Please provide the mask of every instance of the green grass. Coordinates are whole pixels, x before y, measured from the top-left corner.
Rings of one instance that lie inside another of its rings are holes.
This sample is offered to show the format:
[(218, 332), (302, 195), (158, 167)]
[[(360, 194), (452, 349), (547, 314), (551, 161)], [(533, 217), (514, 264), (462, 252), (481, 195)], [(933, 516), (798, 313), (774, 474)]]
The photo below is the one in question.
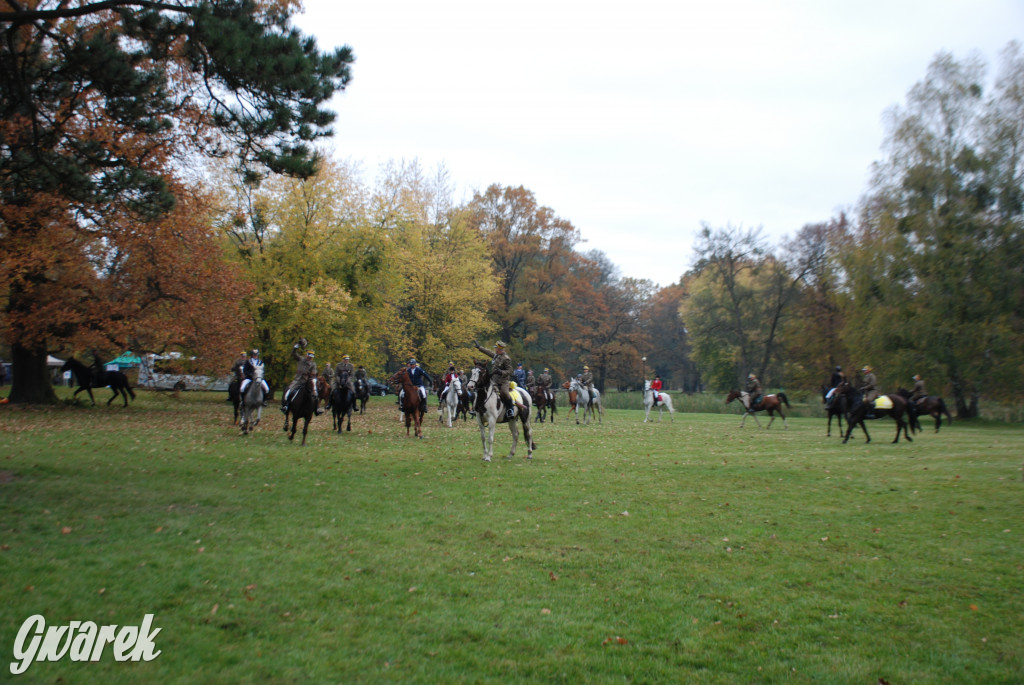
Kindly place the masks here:
[(274, 407), (253, 436), (239, 437), (221, 395), (142, 393), (131, 407), (0, 408), (0, 650), (6, 675), (16, 632), (27, 617), (41, 612), (52, 625), (75, 620), (137, 625), (152, 612), (161, 656), (149, 663), (77, 662), (34, 663), (16, 682), (203, 683), (351, 682), (484, 683), (535, 682), (768, 682), (1015, 683), (1024, 675), (1023, 429), (1014, 425), (958, 422), (894, 446), (892, 421), (872, 422), (870, 445), (859, 431), (846, 446), (824, 436), (824, 419), (790, 418), (790, 430), (739, 428), (739, 415), (676, 413), (674, 422), (643, 424), (641, 410), (609, 410), (602, 425), (576, 426), (562, 409), (555, 424), (537, 426), (535, 459), (506, 461), (509, 431), (499, 426), (493, 463), (484, 465), (476, 426), (439, 427), (435, 410), (427, 415), (426, 440), (407, 439), (389, 399), (372, 398), (369, 416), (355, 418), (351, 435), (331, 434), (329, 417), (315, 419), (306, 449), (285, 439)]

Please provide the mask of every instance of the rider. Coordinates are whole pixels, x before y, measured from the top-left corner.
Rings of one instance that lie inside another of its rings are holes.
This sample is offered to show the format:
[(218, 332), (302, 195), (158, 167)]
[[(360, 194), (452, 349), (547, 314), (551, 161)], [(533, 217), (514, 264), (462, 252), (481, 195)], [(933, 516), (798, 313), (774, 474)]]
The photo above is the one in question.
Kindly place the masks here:
[[(350, 394), (355, 395), (354, 380), (356, 376), (356, 372), (350, 360), (350, 356), (346, 354), (342, 356), (342, 361), (337, 364), (335, 371), (336, 379), (340, 383), (342, 379), (347, 379), (347, 384)], [(365, 369), (364, 374), (365, 377)]]
[(413, 385), (417, 387), (417, 391), (420, 398), (421, 409), (423, 414), (427, 414), (427, 385), (432, 383), (432, 379), (419, 365), (415, 358), (410, 358), (408, 365), (408, 376)]
[(837, 365), (832, 374), (829, 384), (829, 390), (826, 396), (826, 406), (830, 408), (835, 395), (836, 388), (846, 380), (845, 375), (842, 371), (841, 367)]
[(313, 394), (316, 405), (315, 414), (319, 416), (324, 412), (319, 406), (319, 396), (317, 384), (318, 369), (315, 360), (315, 354), (312, 350), (301, 351), (306, 349), (308, 342), (305, 338), (301, 338), (293, 347), (292, 355), (296, 362), (296, 374), (283, 396), (281, 409), (282, 413), (288, 414), (291, 399), (299, 388), (304, 386), (311, 379), (313, 383)]
[(589, 393), (590, 397), (594, 396), (593, 374), (589, 371), (589, 366), (584, 365), (582, 374), (579, 377), (582, 385), (586, 387)]
[[(492, 384), (496, 389), (506, 409), (506, 415), (510, 418), (515, 416), (514, 404), (522, 413), (526, 413), (526, 407), (518, 401), (514, 401), (510, 393), (510, 381), (512, 377), (513, 366), (510, 357), (505, 353), (506, 343), (500, 340), (496, 341), (494, 351), (483, 347), (474, 339), (474, 344), (477, 349), (492, 358), (492, 362), (490, 374)], [(484, 397), (481, 392), (480, 397)]]
[[(231, 372), (234, 377), (234, 380), (240, 384), (244, 379), (243, 367), (248, 361), (248, 354), (243, 350), (235, 360), (231, 367)], [(233, 401), (229, 390), (228, 402)]]
[(533, 396), (535, 393), (537, 386), (537, 382), (532, 370), (533, 369), (528, 369), (526, 377), (525, 385), (530, 395)]
[(653, 402), (655, 406), (661, 401), (660, 392), (662, 389), (663, 385), (659, 375), (655, 375), (654, 379), (651, 384), (650, 387), (653, 393)]
[(915, 374), (912, 379), (915, 381), (910, 398), (915, 404), (919, 404), (921, 400), (927, 397), (927, 393), (925, 388), (925, 384), (920, 375)]
[(524, 387), (526, 384), (526, 373), (523, 367), (523, 362), (518, 362), (515, 370), (513, 373), (513, 378), (519, 387)]
[(549, 372), (549, 368), (545, 367), (537, 380), (539, 386), (543, 391), (549, 401), (552, 399), (550, 388), (552, 384), (552, 379)]
[(746, 389), (750, 397), (750, 409), (754, 409), (760, 402), (762, 398), (762, 390), (760, 381), (755, 374), (751, 373), (747, 376)]
[[(243, 379), (239, 389), (240, 396), (244, 397), (247, 389), (255, 377), (256, 368), (264, 365), (263, 361), (259, 358), (259, 349), (253, 349), (242, 368)], [(269, 387), (265, 379), (261, 378), (261, 383), (264, 393), (264, 398), (269, 392)], [(265, 399), (262, 405), (266, 406)]]
[[(861, 369), (862, 375), (860, 389), (863, 394), (862, 401), (868, 404), (873, 410), (873, 403), (879, 394), (877, 388), (877, 380), (870, 365), (866, 365)], [(868, 418), (873, 418), (873, 415), (869, 412)]]
[[(454, 362), (455, 361), (450, 361), (446, 372), (443, 378), (444, 387), (440, 396), (442, 404), (453, 382), (459, 382), (459, 377)], [(459, 393), (459, 387), (456, 385), (456, 392)]]

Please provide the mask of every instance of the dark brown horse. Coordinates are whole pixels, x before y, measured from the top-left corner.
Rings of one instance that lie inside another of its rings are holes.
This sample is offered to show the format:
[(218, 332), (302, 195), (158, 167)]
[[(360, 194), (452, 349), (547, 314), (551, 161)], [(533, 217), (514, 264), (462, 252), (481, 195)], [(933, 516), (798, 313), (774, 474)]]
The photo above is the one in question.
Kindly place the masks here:
[(927, 396), (917, 401), (911, 399), (911, 391), (901, 387), (897, 392), (908, 401), (908, 412), (909, 422), (912, 430), (917, 431), (922, 430), (918, 417), (923, 414), (931, 415), (935, 420), (935, 433), (939, 432), (942, 422), (942, 415), (947, 416), (948, 423), (952, 423), (953, 419), (942, 398), (937, 396)]
[(318, 406), (317, 394), (324, 394), (324, 382), (316, 383), (318, 387), (314, 391), (314, 379), (310, 378), (296, 391), (288, 406), (288, 410), (285, 414), (284, 431), (289, 432), (289, 414), (292, 418), (290, 432), (288, 436), (289, 440), (293, 440), (296, 432), (299, 419), (303, 419), (302, 446), (305, 446), (309, 422), (314, 415)]
[(555, 399), (555, 394), (552, 392), (550, 400), (548, 398), (546, 389), (538, 385), (534, 389), (532, 396), (537, 413), (538, 422), (543, 423), (550, 407), (551, 421), (553, 424), (557, 407)]
[(129, 395), (134, 400), (135, 394), (126, 375), (119, 371), (110, 371), (104, 370), (98, 360), (93, 367), (89, 367), (73, 357), (69, 357), (61, 367), (62, 371), (71, 371), (80, 387), (76, 389), (72, 396), (73, 400), (83, 390), (87, 392), (94, 407), (95, 405), (92, 388), (110, 387), (114, 393), (107, 403), (108, 407), (119, 395), (123, 396), (124, 406), (128, 406)]
[(418, 439), (423, 437), (422, 428), (422, 423), (425, 410), (425, 401), (421, 401), (417, 386), (413, 384), (407, 369), (403, 367), (390, 378), (389, 382), (393, 385), (398, 385), (402, 387), (401, 398), (401, 409), (404, 416), (407, 430), (407, 436), (411, 437), (410, 428), (415, 425), (415, 435)]
[(844, 416), (846, 412), (846, 398), (838, 393), (838, 387), (830, 399), (827, 394), (833, 389), (826, 385), (821, 385), (822, 398), (822, 402), (825, 406), (828, 419), (827, 430), (827, 437), (830, 437), (832, 417), (836, 415), (838, 426), (839, 434), (842, 435), (843, 431), (842, 425)]
[[(893, 395), (882, 395), (873, 403), (863, 402), (863, 392), (854, 389), (847, 383), (843, 383), (837, 389), (837, 393), (841, 393), (845, 399), (849, 408), (847, 415), (848, 428), (843, 443), (848, 441), (854, 428), (859, 424), (864, 432), (867, 443), (871, 440), (864, 421), (891, 416), (897, 424), (896, 436), (892, 443), (898, 443), (901, 430), (908, 441), (912, 441), (907, 424), (903, 417), (907, 412), (907, 400), (897, 394)], [(879, 406), (886, 400), (891, 403), (890, 407)]]
[(783, 402), (786, 407), (790, 407), (787, 396), (783, 393), (762, 395), (758, 404), (751, 406), (751, 399), (748, 392), (733, 389), (729, 393), (725, 401), (727, 404), (738, 398), (744, 407), (743, 418), (741, 422), (742, 428), (748, 415), (753, 416), (759, 428), (760, 423), (755, 412), (762, 411), (767, 411), (770, 417), (766, 428), (770, 428), (777, 412), (783, 421), (785, 430), (789, 427), (782, 409)]
[(347, 426), (344, 430), (351, 431), (351, 420), (356, 401), (355, 393), (349, 389), (349, 375), (347, 371), (343, 371), (338, 377), (335, 384), (330, 393), (330, 406), (332, 413), (332, 428), (341, 433), (347, 416)]

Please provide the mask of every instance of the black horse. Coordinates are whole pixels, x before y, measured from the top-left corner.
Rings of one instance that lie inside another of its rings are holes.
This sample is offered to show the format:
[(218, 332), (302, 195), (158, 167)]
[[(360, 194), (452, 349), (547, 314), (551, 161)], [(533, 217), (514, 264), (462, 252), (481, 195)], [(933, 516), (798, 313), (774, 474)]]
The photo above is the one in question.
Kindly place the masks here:
[[(846, 401), (849, 408), (847, 415), (848, 428), (843, 443), (848, 441), (854, 428), (859, 424), (864, 432), (867, 443), (871, 440), (864, 421), (877, 418), (890, 416), (897, 422), (897, 432), (893, 443), (898, 443), (902, 431), (908, 441), (912, 441), (907, 423), (903, 418), (907, 411), (907, 401), (899, 395), (880, 395), (873, 406), (869, 403), (863, 401), (863, 393), (850, 387), (849, 383), (845, 382), (838, 387), (836, 392), (842, 394)], [(881, 407), (877, 405), (887, 397), (892, 407)]]
[(846, 395), (839, 393), (838, 388), (831, 398), (828, 398), (828, 394), (832, 388), (826, 385), (822, 385), (821, 389), (822, 395), (822, 401), (825, 406), (828, 420), (827, 429), (827, 437), (830, 437), (832, 417), (837, 417), (839, 434), (843, 435), (843, 417), (847, 411)]
[(72, 395), (73, 400), (83, 390), (87, 392), (94, 407), (96, 403), (92, 392), (92, 388), (110, 387), (113, 391), (113, 395), (107, 402), (108, 407), (119, 395), (123, 396), (124, 406), (127, 407), (129, 398), (135, 400), (135, 395), (125, 374), (119, 371), (105, 371), (98, 362), (92, 367), (87, 366), (73, 357), (69, 357), (62, 367), (62, 371), (72, 371), (79, 386)]
[(289, 414), (292, 418), (291, 428), (288, 438), (293, 441), (296, 432), (299, 419), (304, 419), (301, 446), (305, 446), (309, 422), (314, 415), (318, 404), (318, 399), (314, 390), (314, 379), (310, 378), (300, 386), (291, 399), (285, 418), (283, 431), (289, 432)]
[(348, 387), (348, 373), (344, 372), (338, 379), (331, 391), (330, 402), (332, 413), (332, 429), (342, 432), (342, 426), (347, 416), (347, 431), (351, 431), (351, 419), (356, 400), (355, 394)]
[(354, 383), (355, 390), (354, 403), (358, 401), (359, 407), (359, 413), (364, 415), (367, 401), (370, 395), (368, 382), (363, 378), (357, 378)]
[(922, 430), (918, 417), (923, 414), (927, 414), (935, 418), (935, 433), (939, 432), (942, 422), (943, 413), (947, 418), (949, 424), (954, 420), (941, 397), (929, 395), (917, 401), (911, 399), (911, 391), (901, 387), (897, 392), (908, 401), (909, 420), (912, 430), (919, 432)]

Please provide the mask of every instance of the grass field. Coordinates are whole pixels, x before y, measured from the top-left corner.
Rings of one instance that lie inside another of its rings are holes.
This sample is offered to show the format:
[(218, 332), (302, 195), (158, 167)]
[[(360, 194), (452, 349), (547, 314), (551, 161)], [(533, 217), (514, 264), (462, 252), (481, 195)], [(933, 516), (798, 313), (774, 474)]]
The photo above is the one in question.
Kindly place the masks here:
[[(509, 431), (499, 426), (493, 464), (483, 464), (476, 425), (442, 428), (432, 407), (424, 440), (407, 439), (390, 399), (371, 398), (369, 415), (354, 418), (352, 434), (332, 434), (329, 416), (315, 419), (306, 449), (287, 441), (273, 406), (254, 435), (240, 437), (222, 395), (144, 393), (129, 407), (0, 408), (0, 652), (0, 681), (86, 683), (516, 683), (553, 682), (1020, 683), (1024, 678), (1024, 426), (963, 421), (893, 446), (894, 424), (888, 419), (871, 423), (872, 444), (859, 432), (845, 445), (824, 435), (824, 418), (795, 418), (766, 432), (735, 414), (676, 413), (674, 422), (643, 423), (640, 409), (609, 409), (602, 425), (576, 426), (562, 409), (555, 424), (537, 425), (535, 458), (506, 461)], [(153, 613), (159, 658), (137, 663), (60, 661), (35, 663), (20, 677), (9, 674), (17, 630), (34, 613), (51, 625), (90, 620), (100, 624), (136, 625)]]

